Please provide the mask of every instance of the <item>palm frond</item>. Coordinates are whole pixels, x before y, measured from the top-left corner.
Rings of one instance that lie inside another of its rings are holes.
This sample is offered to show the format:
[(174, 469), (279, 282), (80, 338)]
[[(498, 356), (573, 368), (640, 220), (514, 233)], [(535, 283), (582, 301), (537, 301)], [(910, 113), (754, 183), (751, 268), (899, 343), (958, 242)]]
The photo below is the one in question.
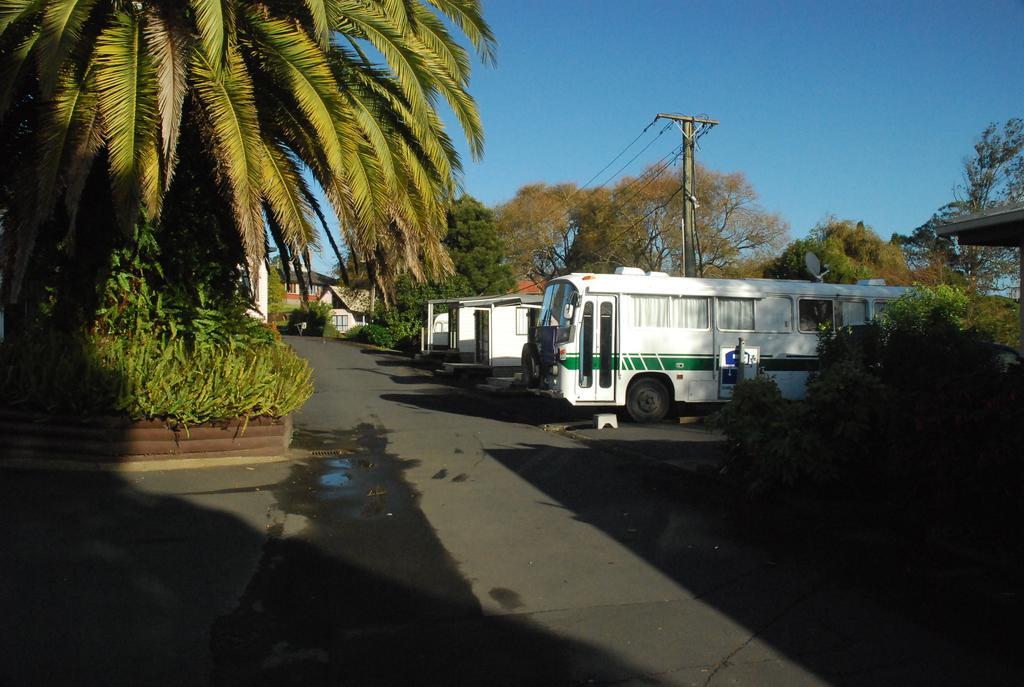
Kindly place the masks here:
[(424, 128), (427, 124), (427, 113), (431, 106), (432, 93), (424, 83), (426, 79), (426, 70), (421, 57), (409, 44), (410, 35), (400, 33), (389, 18), (373, 6), (364, 6), (355, 2), (340, 3), (342, 21), (349, 23), (359, 35), (366, 38), (383, 56), (394, 73), (397, 81), (409, 105), (410, 111), (417, 123)]
[(496, 65), (497, 41), (491, 29), (483, 17), (479, 0), (426, 0), (452, 21), (466, 35), (477, 50), (484, 64), (491, 66)]
[(306, 6), (312, 18), (313, 26), (313, 36), (321, 50), (327, 50), (330, 43), (330, 27), (328, 13), (327, 0), (304, 0)]
[(32, 55), (40, 37), (40, 31), (32, 30), (8, 53), (0, 56), (0, 122), (3, 119), (19, 86), (28, 73), (28, 58)]
[(0, 0), (0, 36), (3, 36), (6, 31), (11, 25), (29, 17), (36, 12), (40, 10), (43, 4), (43, 0)]
[[(64, 199), (69, 223), (67, 236), (70, 241), (74, 240), (79, 202), (93, 163), (103, 144), (103, 125), (98, 106), (87, 107), (81, 103), (76, 109), (71, 126), (73, 137), (68, 146), (68, 155), (65, 171), (65, 186)], [(86, 86), (94, 103), (96, 98), (93, 86), (87, 82)]]
[(141, 195), (145, 197), (152, 220), (158, 215), (160, 194), (154, 191), (154, 183), (159, 191), (159, 171), (144, 167), (153, 163), (149, 151), (155, 140), (157, 112), (155, 72), (150, 54), (143, 49), (140, 22), (135, 15), (125, 12), (114, 13), (111, 21), (99, 35), (96, 46), (95, 79), (99, 108), (103, 119), (112, 189), (118, 222), (125, 230), (135, 223)]
[(462, 82), (468, 79), (470, 70), (470, 63), (466, 51), (457, 43), (437, 16), (417, 2), (413, 7), (416, 21), (413, 27), (413, 31), (423, 44), (427, 48), (433, 53), (454, 81)]
[(97, 96), (92, 87), (94, 69), (90, 68), (81, 80), (76, 77), (73, 69), (69, 68), (63, 72), (53, 99), (47, 103), (39, 128), (36, 162), (36, 192), (34, 220), (37, 224), (50, 219), (57, 198), (58, 182), (62, 169), (67, 169), (71, 157), (70, 150), (75, 148), (85, 133), (77, 129), (81, 125), (94, 119), (98, 108)]
[(234, 218), (249, 263), (252, 267), (262, 260), (265, 245), (261, 203), (260, 203), (263, 169), (259, 124), (254, 99), (252, 82), (240, 54), (234, 49), (228, 49), (223, 70), (219, 74), (204, 48), (197, 46), (192, 52), (192, 72), (197, 94), (213, 132), (212, 148), (219, 169), (228, 187)]
[(160, 122), (162, 166), (164, 170), (164, 191), (170, 186), (177, 158), (176, 152), (182, 116), (183, 103), (188, 88), (187, 77), (187, 61), (191, 46), (191, 40), (187, 31), (172, 18), (163, 16), (154, 10), (147, 13), (144, 33), (148, 49), (152, 52), (157, 78), (157, 99)]
[(336, 81), (324, 54), (310, 38), (296, 25), (287, 21), (264, 18), (255, 10), (244, 13), (245, 21), (255, 37), (254, 49), (268, 64), (279, 85), (287, 87), (303, 115), (310, 123), (324, 149), (328, 164), (337, 172), (341, 163), (341, 145), (338, 139), (334, 121), (340, 116), (340, 99)]
[(97, 0), (51, 0), (46, 6), (42, 21), (40, 39), (38, 49), (38, 69), (41, 91), (46, 98), (52, 94), (59, 73), (66, 58), (82, 38), (82, 27), (94, 8)]
[(231, 0), (189, 0), (189, 4), (194, 14), (195, 24), (212, 70), (216, 73), (220, 71), (224, 63), (228, 49), (228, 36), (232, 27), (234, 7)]
[(317, 199), (308, 185), (305, 185), (302, 190), (304, 197), (318, 219), (324, 235), (327, 239), (338, 262), (338, 267), (343, 282), (347, 287), (350, 283), (348, 271), (346, 267), (344, 258), (335, 239), (324, 214)]
[(305, 184), (294, 160), (276, 143), (264, 139), (260, 141), (263, 149), (263, 198), (266, 205), (274, 216), (279, 226), (283, 240), (287, 242), (293, 252), (300, 252), (308, 246), (316, 246), (316, 233), (310, 222), (311, 208), (303, 191)]

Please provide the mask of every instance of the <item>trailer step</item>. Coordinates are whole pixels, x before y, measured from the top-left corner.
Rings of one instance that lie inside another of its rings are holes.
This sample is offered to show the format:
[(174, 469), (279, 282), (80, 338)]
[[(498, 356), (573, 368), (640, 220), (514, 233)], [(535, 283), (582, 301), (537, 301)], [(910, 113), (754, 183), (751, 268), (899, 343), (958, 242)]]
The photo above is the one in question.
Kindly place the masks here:
[(501, 388), (509, 388), (515, 386), (519, 386), (514, 378), (506, 377), (488, 377), (485, 384)]
[(501, 395), (505, 396), (518, 395), (525, 395), (528, 393), (525, 388), (518, 386), (484, 383), (475, 385), (477, 390), (493, 395)]

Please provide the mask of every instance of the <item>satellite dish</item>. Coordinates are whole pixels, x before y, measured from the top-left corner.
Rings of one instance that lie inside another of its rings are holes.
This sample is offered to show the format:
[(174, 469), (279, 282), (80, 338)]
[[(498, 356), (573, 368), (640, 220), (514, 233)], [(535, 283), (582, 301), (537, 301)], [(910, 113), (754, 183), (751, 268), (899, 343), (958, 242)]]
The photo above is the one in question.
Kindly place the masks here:
[(805, 254), (805, 266), (808, 271), (816, 282), (821, 282), (824, 275), (828, 273), (828, 268), (822, 270), (822, 266), (818, 257), (812, 251), (807, 251)]

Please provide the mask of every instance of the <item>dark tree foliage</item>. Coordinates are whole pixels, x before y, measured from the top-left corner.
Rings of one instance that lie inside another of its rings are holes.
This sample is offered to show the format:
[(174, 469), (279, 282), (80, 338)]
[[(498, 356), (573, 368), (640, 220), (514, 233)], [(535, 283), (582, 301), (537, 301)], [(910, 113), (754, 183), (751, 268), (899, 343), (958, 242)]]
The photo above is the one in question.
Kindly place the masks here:
[(890, 305), (879, 319), (865, 325), (824, 332), (819, 336), (819, 370), (809, 383), (804, 401), (784, 401), (773, 379), (763, 375), (737, 385), (732, 402), (712, 421), (724, 431), (736, 452), (735, 474), (745, 475), (755, 489), (802, 488), (818, 497), (838, 496), (886, 503), (903, 526), (928, 538), (961, 538), (975, 548), (989, 548), (1003, 555), (1024, 556), (1024, 537), (1018, 525), (1024, 514), (1024, 435), (1018, 430), (1024, 420), (1024, 366), (1002, 363), (983, 333), (969, 326), (971, 303), (966, 293), (949, 286), (916, 289)]
[(454, 265), (456, 274), (464, 278), (470, 292), (462, 295), (504, 294), (511, 290), (514, 285), (511, 269), (506, 258), (504, 245), (499, 234), (494, 213), (472, 197), (464, 196), (455, 202), (448, 215), (448, 231), (443, 242), (447, 249)]
[(96, 164), (87, 181), (74, 230), (69, 232), (69, 221), (61, 205), (54, 219), (41, 227), (39, 246), (30, 263), (24, 289), (27, 297), (15, 308), (29, 326), (73, 332), (97, 327), (97, 311), (110, 296), (111, 280), (123, 272), (144, 280), (148, 289), (160, 294), (161, 307), (187, 329), (198, 311), (243, 312), (246, 295), (242, 287), (244, 252), (230, 217), (217, 196), (212, 171), (191, 139), (200, 135), (190, 128), (183, 132), (177, 174), (167, 194), (163, 218), (159, 225), (139, 225), (132, 233), (111, 229), (112, 205), (104, 164)]

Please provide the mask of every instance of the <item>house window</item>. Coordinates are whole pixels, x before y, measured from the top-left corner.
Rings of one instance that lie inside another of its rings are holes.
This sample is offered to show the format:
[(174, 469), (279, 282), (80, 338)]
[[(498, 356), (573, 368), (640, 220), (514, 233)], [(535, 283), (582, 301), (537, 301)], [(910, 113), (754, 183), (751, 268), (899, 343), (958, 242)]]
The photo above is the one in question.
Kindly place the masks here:
[(299, 287), (298, 283), (289, 282), (287, 285), (287, 292), (290, 294), (299, 294)]
[(799, 304), (799, 328), (801, 332), (817, 333), (822, 325), (833, 326), (833, 301), (824, 299), (800, 299)]
[(745, 331), (752, 331), (754, 327), (754, 300), (737, 298), (717, 298), (718, 308), (718, 325), (720, 330)]
[(344, 330), (348, 328), (349, 324), (349, 316), (346, 314), (337, 314), (333, 316), (333, 324), (336, 329), (340, 330)]

